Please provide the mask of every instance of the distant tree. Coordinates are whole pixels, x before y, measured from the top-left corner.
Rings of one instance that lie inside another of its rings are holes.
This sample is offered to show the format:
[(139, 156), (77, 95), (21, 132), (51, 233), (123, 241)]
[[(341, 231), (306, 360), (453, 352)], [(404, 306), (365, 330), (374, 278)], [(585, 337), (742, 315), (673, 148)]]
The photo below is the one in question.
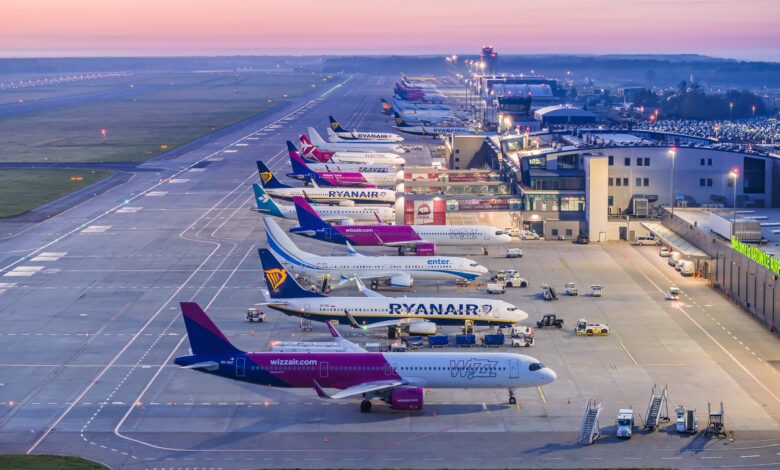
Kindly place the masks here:
[(646, 108), (657, 108), (660, 104), (660, 100), (657, 94), (648, 89), (642, 89), (634, 94), (633, 99), (633, 103), (635, 107), (643, 106)]

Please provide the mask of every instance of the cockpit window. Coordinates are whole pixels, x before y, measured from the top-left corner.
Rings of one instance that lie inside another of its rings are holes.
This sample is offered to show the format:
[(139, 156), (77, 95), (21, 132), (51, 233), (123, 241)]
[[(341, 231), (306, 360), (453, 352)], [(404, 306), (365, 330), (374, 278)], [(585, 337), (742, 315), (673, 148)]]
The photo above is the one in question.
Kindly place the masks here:
[(516, 307), (507, 307), (508, 312), (509, 311), (514, 311), (519, 309)]
[(536, 371), (544, 368), (545, 366), (541, 363), (533, 363), (529, 365), (529, 370), (532, 371)]
[(478, 265), (478, 263), (470, 263), (469, 266), (472, 267), (477, 267)]
[(500, 231), (496, 231), (495, 234), (495, 235), (499, 236), (504, 234), (504, 232), (499, 230)]

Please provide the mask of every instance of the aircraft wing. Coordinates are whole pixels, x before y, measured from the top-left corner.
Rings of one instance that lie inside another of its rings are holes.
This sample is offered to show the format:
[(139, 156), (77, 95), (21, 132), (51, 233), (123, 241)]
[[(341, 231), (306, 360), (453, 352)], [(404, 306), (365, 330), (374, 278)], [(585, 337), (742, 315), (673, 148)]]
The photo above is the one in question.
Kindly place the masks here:
[(333, 224), (333, 223), (337, 223), (340, 225), (353, 225), (355, 220), (349, 217), (341, 216), (336, 216), (322, 217), (321, 215), (321, 219), (326, 222)]
[(349, 253), (349, 255), (354, 256), (365, 256), (355, 250), (353, 246), (348, 242), (350, 241), (346, 241), (346, 243)]
[(428, 244), (433, 243), (424, 239), (412, 240), (405, 240), (390, 242), (384, 242), (379, 235), (376, 235), (382, 245), (391, 247), (406, 246), (416, 246), (420, 244)]
[(315, 379), (313, 380), (315, 389), (320, 397), (326, 398), (337, 399), (345, 398), (366, 393), (398, 387), (404, 385), (405, 381), (396, 380), (378, 381), (368, 382), (350, 387), (342, 390), (332, 395), (327, 395)]
[(396, 319), (390, 320), (385, 321), (372, 323), (364, 325), (359, 325), (360, 328), (365, 330), (369, 329), (380, 328), (384, 328), (392, 326), (403, 326), (415, 323), (425, 322), (431, 320), (427, 320), (418, 318), (400, 318)]
[(329, 322), (326, 322), (330, 332), (331, 332), (332, 336), (337, 343), (342, 346), (348, 351), (353, 352), (365, 352), (367, 351), (363, 348), (342, 337), (339, 332), (335, 329), (334, 325)]
[(365, 284), (356, 276), (353, 276), (360, 292), (367, 297), (380, 298), (386, 297), (381, 294), (377, 292), (370, 289), (366, 288)]

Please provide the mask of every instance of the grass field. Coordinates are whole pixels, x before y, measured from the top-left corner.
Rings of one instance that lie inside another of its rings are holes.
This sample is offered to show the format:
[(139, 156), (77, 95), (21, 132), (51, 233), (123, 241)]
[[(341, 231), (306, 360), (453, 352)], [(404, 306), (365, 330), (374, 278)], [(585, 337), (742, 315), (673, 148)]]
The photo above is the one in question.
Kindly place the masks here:
[[(18, 103), (31, 106), (31, 111), (0, 117), (0, 162), (139, 162), (273, 108), (282, 100), (294, 97), (331, 84), (332, 76), (307, 73), (229, 72), (195, 72), (191, 73), (137, 73), (119, 77), (63, 83), (51, 86), (1, 90), (0, 103)], [(0, 171), (0, 218), (17, 215), (107, 176), (101, 172), (89, 175), (82, 171), (83, 182), (77, 184), (68, 180), (73, 173), (59, 173), (54, 170), (17, 170)], [(57, 104), (51, 107), (42, 106), (48, 99)]]
[(95, 462), (76, 457), (45, 455), (0, 455), (0, 469), (27, 470), (49, 470), (53, 469), (62, 470), (104, 470), (108, 468)]
[[(0, 169), (0, 217), (9, 217), (18, 215), (62, 196), (108, 177), (112, 173), (107, 171), (73, 170), (57, 169)], [(71, 180), (80, 176), (81, 180)]]
[(0, 161), (7, 162), (45, 161), (50, 162), (98, 162), (143, 161), (165, 151), (265, 111), (277, 105), (280, 99), (297, 96), (329, 82), (328, 76), (301, 74), (204, 72), (171, 74), (135, 74), (131, 76), (57, 85), (54, 90), (36, 89), (4, 90), (1, 101), (33, 101), (50, 97), (73, 97), (67, 105), (48, 110), (44, 109), (0, 119), (0, 135), (4, 135)]

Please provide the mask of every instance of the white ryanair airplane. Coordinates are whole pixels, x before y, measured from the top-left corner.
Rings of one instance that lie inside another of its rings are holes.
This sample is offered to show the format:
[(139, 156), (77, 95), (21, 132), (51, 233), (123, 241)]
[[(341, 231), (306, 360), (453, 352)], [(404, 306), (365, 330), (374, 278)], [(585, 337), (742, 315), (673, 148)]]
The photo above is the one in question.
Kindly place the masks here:
[(260, 248), (259, 253), (268, 289), (262, 292), (267, 301), (262, 304), (285, 314), (325, 322), (336, 320), (340, 323), (373, 327), (389, 327), (389, 332), (400, 326), (414, 327), (418, 334), (435, 334), (436, 325), (463, 325), (466, 320), (470, 320), (476, 325), (507, 326), (526, 320), (529, 315), (506, 301), (480, 298), (405, 297), (385, 297), (376, 292), (367, 290), (357, 278), (356, 281), (364, 294), (370, 297), (342, 297), (328, 296), (303, 289), (268, 249)]
[(404, 138), (398, 134), (381, 132), (349, 131), (341, 127), (340, 123), (331, 115), (329, 118), (330, 127), (339, 138), (350, 140), (386, 141), (393, 142), (399, 142), (404, 141)]
[[(400, 154), (405, 152), (404, 147), (396, 143), (380, 141), (354, 140), (342, 140), (335, 142), (326, 142), (314, 127), (308, 127), (308, 136), (312, 144), (318, 148), (325, 151), (342, 152), (387, 152)], [(328, 128), (329, 133), (333, 132)]]
[(294, 243), (272, 218), (264, 217), (268, 248), (282, 265), (291, 273), (303, 276), (320, 284), (327, 279), (334, 286), (346, 285), (353, 277), (370, 282), (371, 289), (376, 289), (381, 283), (396, 288), (411, 288), (415, 279), (436, 280), (459, 279), (473, 280), (488, 272), (487, 268), (468, 258), (440, 256), (365, 256), (350, 249), (351, 255), (343, 256), (321, 256), (306, 252), (297, 247)]
[[(371, 206), (367, 205), (349, 206), (318, 204), (312, 204), (314, 209), (323, 219), (343, 225), (351, 225), (357, 222), (369, 222), (374, 223), (378, 221), (390, 224), (395, 222), (395, 209), (388, 206)], [(263, 189), (259, 184), (253, 182), (253, 187), (256, 206), (255, 210), (260, 213), (282, 218), (297, 220), (296, 210), (294, 205), (277, 204)]]

